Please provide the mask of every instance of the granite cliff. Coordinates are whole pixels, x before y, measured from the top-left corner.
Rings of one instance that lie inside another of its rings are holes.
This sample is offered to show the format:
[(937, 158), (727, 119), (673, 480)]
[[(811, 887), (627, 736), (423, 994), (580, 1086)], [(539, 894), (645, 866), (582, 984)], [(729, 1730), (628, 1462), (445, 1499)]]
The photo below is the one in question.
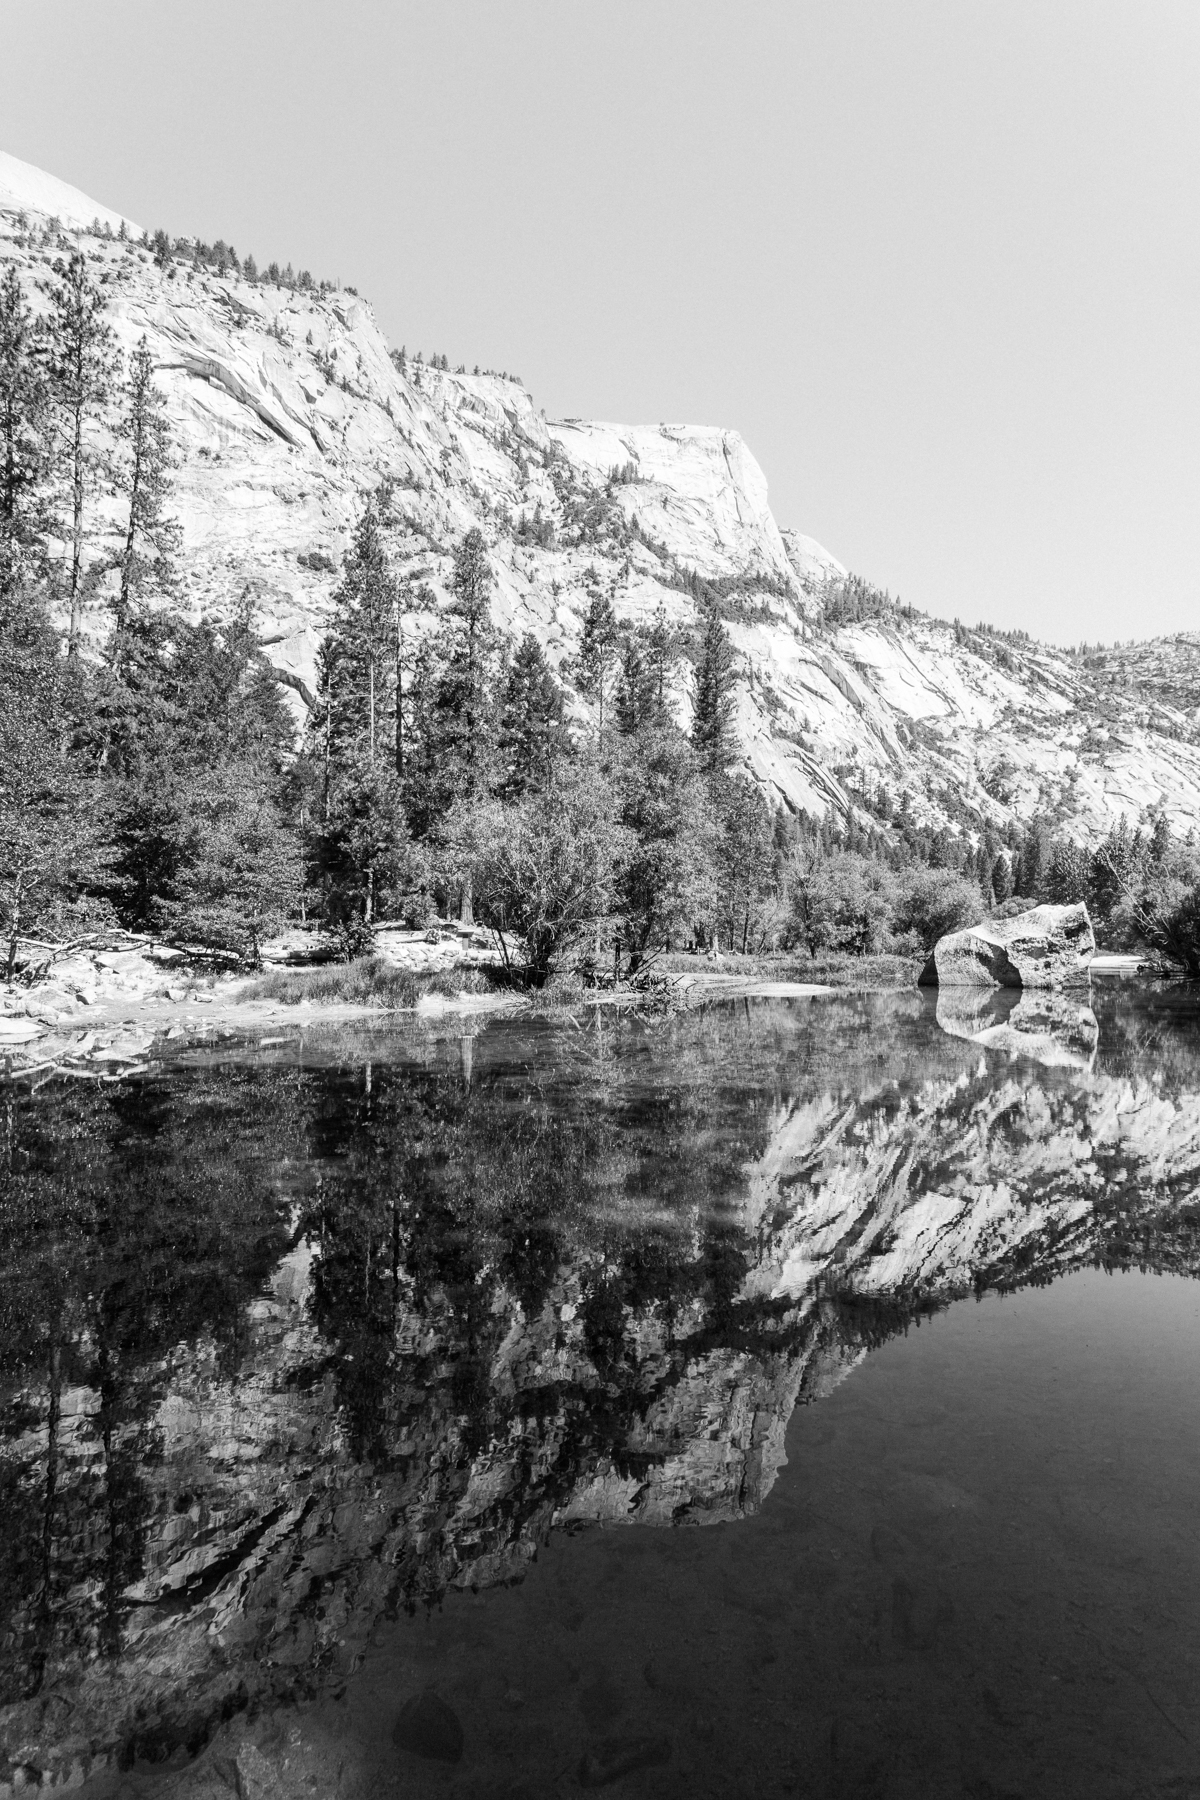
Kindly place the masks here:
[[(405, 627), (415, 640), (433, 628), (445, 601), (453, 547), (472, 524), (483, 528), (496, 581), (494, 615), (508, 633), (533, 632), (565, 675), (591, 592), (607, 591), (623, 621), (647, 620), (659, 606), (683, 629), (695, 624), (698, 594), (716, 595), (738, 655), (738, 731), (744, 764), (775, 801), (811, 811), (889, 811), (907, 799), (916, 820), (968, 829), (1045, 814), (1086, 836), (1160, 808), (1180, 834), (1200, 823), (1200, 712), (1190, 677), (1199, 646), (1191, 637), (1081, 656), (985, 629), (968, 630), (872, 599), (855, 622), (836, 603), (846, 571), (814, 541), (775, 524), (762, 471), (736, 431), (667, 423), (635, 426), (548, 419), (517, 379), (394, 359), (367, 302), (354, 293), (251, 282), (175, 255), (156, 261), (133, 227), (121, 242), (122, 216), (7, 155), (0, 158), (0, 264), (15, 263), (33, 298), (55, 259), (78, 243), (95, 262), (122, 348), (146, 334), (168, 399), (178, 458), (176, 508), (184, 530), (187, 606), (218, 618), (249, 599), (273, 661), (301, 711), (313, 687), (314, 656), (351, 526), (364, 495), (385, 479), (395, 484), (389, 545), (408, 594)], [(690, 708), (690, 669), (679, 668), (675, 704), (684, 721)], [(94, 514), (102, 540), (105, 495)]]

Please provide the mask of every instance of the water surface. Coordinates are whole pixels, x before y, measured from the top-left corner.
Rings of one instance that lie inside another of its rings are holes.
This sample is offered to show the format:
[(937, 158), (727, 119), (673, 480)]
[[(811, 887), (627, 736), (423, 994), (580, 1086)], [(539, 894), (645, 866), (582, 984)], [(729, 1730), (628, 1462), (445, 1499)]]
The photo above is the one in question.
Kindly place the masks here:
[[(1098, 986), (1090, 1008), (1003, 997), (982, 1007), (907, 995), (731, 1003), (669, 1021), (492, 1022), (478, 1032), (330, 1031), (263, 1048), (234, 1042), (186, 1049), (138, 1082), (6, 1096), (0, 1273), (0, 1782), (77, 1778), (200, 1797), (271, 1780), (279, 1793), (561, 1794), (613, 1777), (613, 1793), (880, 1795), (1200, 1794), (1196, 1378), (1200, 1370), (1200, 1012), (1186, 991)], [(400, 1709), (429, 1690), (459, 1724), (439, 1740), (435, 1707), (393, 1740)]]

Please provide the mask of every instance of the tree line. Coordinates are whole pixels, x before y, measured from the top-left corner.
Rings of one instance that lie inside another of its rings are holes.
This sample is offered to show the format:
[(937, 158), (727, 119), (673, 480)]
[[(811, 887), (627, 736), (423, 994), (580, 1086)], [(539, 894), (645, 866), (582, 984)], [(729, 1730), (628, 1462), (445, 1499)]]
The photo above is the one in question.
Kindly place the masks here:
[(513, 969), (539, 983), (569, 954), (586, 978), (638, 969), (659, 948), (718, 944), (741, 951), (921, 952), (942, 932), (998, 906), (1087, 897), (1100, 926), (1120, 938), (1146, 937), (1149, 896), (1181, 905), (1196, 883), (1194, 846), (1172, 842), (1163, 820), (1144, 833), (1124, 826), (1089, 853), (1038, 823), (1008, 833), (920, 828), (908, 797), (832, 807), (822, 819), (772, 809), (737, 764), (735, 655), (714, 595), (699, 594), (697, 626), (685, 635), (660, 610), (637, 626), (622, 622), (593, 570), (577, 654), (556, 672), (531, 634), (514, 643), (495, 626), (488, 544), (477, 527), (455, 545), (448, 600), (435, 635), (416, 638), (405, 624), (431, 597), (390, 555), (394, 491), (386, 482), (364, 499), (339, 575), (306, 720), (298, 729), (259, 641), (249, 599), (220, 621), (189, 619), (180, 606), (180, 531), (171, 511), (173, 452), (165, 402), (145, 338), (121, 359), (105, 314), (105, 291), (79, 252), (54, 264), (39, 321), (11, 268), (0, 284), (0, 921), (10, 975), (23, 938), (69, 938), (120, 923), (251, 962), (285, 923), (316, 926), (349, 957), (366, 950), (380, 921), (457, 917), (490, 927)]

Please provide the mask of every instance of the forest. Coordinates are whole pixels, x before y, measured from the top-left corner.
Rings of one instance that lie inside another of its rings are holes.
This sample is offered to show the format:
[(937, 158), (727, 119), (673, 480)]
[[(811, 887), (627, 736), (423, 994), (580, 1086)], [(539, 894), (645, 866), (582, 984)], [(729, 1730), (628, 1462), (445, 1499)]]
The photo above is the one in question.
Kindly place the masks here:
[[(1087, 900), (1100, 935), (1112, 947), (1143, 943), (1178, 964), (1200, 934), (1200, 853), (1157, 816), (1118, 825), (1101, 844), (1080, 845), (1065, 822), (1036, 819), (1000, 832), (979, 818), (936, 829), (920, 820), (919, 796), (860, 795), (817, 818), (773, 807), (743, 772), (734, 729), (736, 658), (721, 615), (722, 589), (693, 577), (697, 625), (685, 635), (660, 613), (647, 625), (623, 624), (597, 583), (588, 595), (578, 653), (556, 673), (534, 636), (512, 641), (494, 625), (488, 542), (476, 527), (455, 544), (450, 598), (434, 636), (405, 632), (418, 595), (388, 550), (395, 495), (387, 482), (364, 496), (339, 576), (302, 726), (266, 657), (249, 599), (197, 620), (182, 604), (182, 534), (172, 512), (173, 437), (145, 339), (123, 361), (105, 315), (106, 295), (82, 253), (57, 260), (39, 320), (11, 268), (0, 285), (0, 932), (9, 980), (27, 942), (63, 943), (122, 926), (249, 968), (285, 926), (311, 927), (326, 956), (362, 958), (380, 922), (472, 921), (493, 931), (508, 977), (537, 986), (566, 970), (582, 985), (639, 975), (663, 952), (689, 947), (755, 955), (923, 955), (944, 930), (1043, 900)], [(850, 578), (828, 597), (833, 623), (876, 605), (869, 585)]]

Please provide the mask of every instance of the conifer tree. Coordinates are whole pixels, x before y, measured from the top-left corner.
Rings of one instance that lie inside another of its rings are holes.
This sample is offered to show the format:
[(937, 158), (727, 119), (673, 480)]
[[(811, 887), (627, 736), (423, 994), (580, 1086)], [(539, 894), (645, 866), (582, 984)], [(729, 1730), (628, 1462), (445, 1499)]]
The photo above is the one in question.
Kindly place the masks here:
[(119, 631), (127, 627), (132, 603), (152, 585), (161, 593), (171, 592), (176, 580), (175, 561), (181, 542), (180, 526), (165, 510), (172, 490), (171, 430), (166, 415), (166, 397), (154, 382), (154, 363), (144, 334), (134, 353), (124, 391), (124, 409), (116, 432), (126, 451), (117, 473), (117, 486), (127, 496), (128, 508), (124, 542), (119, 558), (120, 584), (116, 614)]
[(7, 620), (18, 585), (31, 572), (46, 524), (44, 513), (44, 483), (47, 471), (47, 402), (45, 382), (37, 362), (33, 315), (21, 289), (15, 267), (10, 266), (0, 284), (0, 630)]
[(152, 913), (177, 936), (221, 947), (258, 967), (263, 940), (282, 926), (298, 905), (303, 877), (298, 839), (285, 825), (267, 787), (253, 781), (233, 783), (210, 777), (190, 791), (180, 856), (169, 895), (157, 899)]
[(0, 638), (0, 978), (11, 980), (22, 936), (60, 928), (78, 904), (81, 887), (100, 873), (104, 854), (94, 810), (89, 804), (90, 782), (62, 723), (71, 706), (71, 667), (63, 663), (42, 592), (26, 587), (15, 596), (8, 628)]
[(576, 662), (577, 684), (584, 697), (596, 703), (598, 710), (598, 735), (603, 737), (605, 699), (618, 663), (620, 635), (614, 611), (608, 598), (597, 592), (592, 596), (582, 629), (580, 648)]
[(486, 787), (491, 725), (488, 685), (495, 636), (490, 614), (491, 571), (482, 533), (476, 526), (467, 533), (455, 553), (448, 651), (438, 684), (436, 702), (440, 725), (439, 735), (442, 752), (456, 765), (457, 790), (461, 798), (473, 801)]
[(1019, 896), (1039, 900), (1047, 877), (1049, 858), (1048, 834), (1042, 821), (1034, 818), (1025, 832), (1014, 872), (1015, 891)]
[(384, 732), (396, 675), (397, 592), (380, 523), (378, 493), (366, 502), (344, 560), (342, 580), (333, 597), (333, 617), (319, 653), (319, 687), (321, 720), (327, 754), (335, 758), (353, 748), (361, 749), (367, 763), (373, 763)]
[(693, 719), (692, 740), (703, 768), (710, 775), (722, 773), (733, 756), (733, 650), (727, 633), (715, 609), (709, 607), (702, 626)]
[(405, 815), (414, 837), (421, 839), (427, 836), (448, 799), (441, 790), (435, 703), (438, 672), (431, 643), (427, 640), (418, 647), (413, 660), (409, 684), (405, 697), (403, 728), (404, 732), (402, 782)]
[(405, 836), (395, 762), (401, 753), (398, 741), (388, 742), (387, 716), (392, 706), (399, 708), (398, 597), (380, 521), (387, 493), (381, 488), (367, 500), (344, 559), (342, 579), (333, 597), (333, 617), (318, 654), (319, 702), (312, 723), (322, 766), (321, 823), (312, 850), (328, 920), (344, 922), (353, 915), (369, 925)]
[(1053, 904), (1072, 904), (1087, 897), (1090, 871), (1088, 856), (1082, 848), (1069, 838), (1057, 840), (1053, 848), (1046, 879), (1047, 896)]
[(645, 637), (647, 666), (652, 678), (654, 708), (657, 721), (661, 723), (667, 719), (670, 683), (675, 666), (679, 659), (679, 646), (677, 634), (668, 623), (664, 607), (661, 600), (655, 613), (653, 622)]
[(105, 297), (90, 275), (85, 257), (77, 250), (49, 291), (50, 309), (47, 327), (51, 395), (58, 415), (60, 460), (69, 488), (69, 515), (70, 567), (68, 585), (70, 608), (68, 654), (77, 650), (82, 594), (85, 501), (100, 459), (90, 440), (93, 428), (117, 367), (110, 328), (104, 318)]
[(565, 727), (563, 694), (537, 641), (530, 633), (520, 643), (507, 676), (500, 715), (498, 754), (501, 775), (498, 790), (503, 798), (514, 799), (531, 789), (546, 788), (556, 768), (568, 752), (571, 744)]
[(655, 721), (658, 710), (655, 673), (646, 656), (643, 645), (636, 634), (629, 634), (621, 647), (621, 670), (616, 699), (616, 712), (618, 727), (625, 734), (635, 733), (645, 724)]

